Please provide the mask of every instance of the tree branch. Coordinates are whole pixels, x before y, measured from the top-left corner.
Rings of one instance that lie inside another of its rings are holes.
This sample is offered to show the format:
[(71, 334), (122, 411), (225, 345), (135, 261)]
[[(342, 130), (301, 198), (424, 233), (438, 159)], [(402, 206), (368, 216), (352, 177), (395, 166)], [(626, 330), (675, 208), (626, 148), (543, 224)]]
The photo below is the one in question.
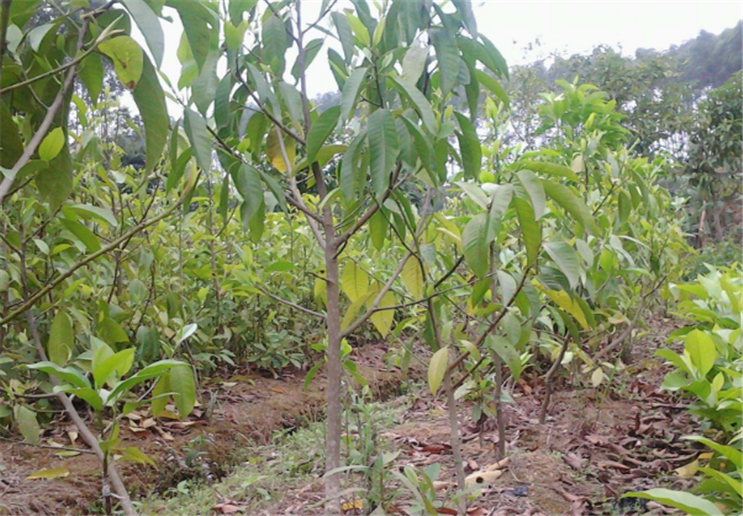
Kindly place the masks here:
[[(28, 143), (23, 153), (11, 170), (10, 174), (4, 178), (0, 184), (0, 203), (1, 205), (11, 187), (16, 175), (30, 160), (50, 128), (66, 96), (67, 91), (72, 86), (77, 69), (77, 63), (74, 63), (70, 68), (63, 84), (35, 134)], [(80, 30), (76, 47), (76, 54), (79, 53), (84, 43), (84, 40), (91, 18), (86, 18)]]
[(295, 309), (316, 317), (323, 319), (325, 319), (325, 315), (319, 312), (317, 312), (287, 300), (266, 291), (259, 287), (255, 287), (265, 295), (279, 302), (291, 307)]
[[(480, 347), (487, 337), (497, 326), (506, 314), (515, 301), (516, 298), (523, 288), (531, 266), (524, 270), (522, 278), (517, 288), (509, 302), (503, 307), (501, 311), (484, 332), (480, 336), (474, 344), (476, 348)], [(470, 354), (468, 350), (465, 350), (456, 360), (449, 365), (448, 370), (451, 371), (458, 367)], [(459, 385), (465, 379), (460, 379)]]
[(181, 206), (184, 196), (179, 201), (159, 216), (143, 222), (134, 227), (129, 231), (119, 237), (106, 246), (87, 256), (75, 264), (69, 269), (30, 297), (19, 307), (0, 320), (0, 325), (4, 325), (33, 306), (38, 300), (51, 291), (81, 268), (100, 257), (116, 249), (122, 244), (141, 231), (167, 217), (174, 212)]

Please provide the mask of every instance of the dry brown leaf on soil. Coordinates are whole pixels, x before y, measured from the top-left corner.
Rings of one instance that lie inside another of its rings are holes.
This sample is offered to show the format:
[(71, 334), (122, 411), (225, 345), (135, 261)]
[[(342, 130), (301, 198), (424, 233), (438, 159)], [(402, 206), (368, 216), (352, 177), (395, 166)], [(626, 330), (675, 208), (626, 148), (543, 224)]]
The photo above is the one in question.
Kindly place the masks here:
[(631, 469), (630, 467), (624, 464), (614, 461), (608, 460), (603, 461), (599, 461), (598, 466), (603, 469), (611, 468), (623, 471), (630, 471)]
[(583, 466), (583, 461), (581, 457), (574, 453), (570, 452), (563, 455), (563, 461), (575, 470), (581, 470)]
[(488, 511), (482, 507), (472, 507), (468, 509), (467, 508), (466, 514), (469, 516), (486, 516), (488, 513)]
[(502, 476), (504, 471), (496, 470), (494, 471), (479, 471), (470, 475), (465, 478), (465, 486), (468, 488), (478, 486), (482, 486), (484, 487), (493, 483), (501, 476)]
[(434, 481), (432, 484), (435, 491), (440, 491), (445, 490), (454, 485), (452, 482), (438, 481)]
[(485, 471), (489, 472), (498, 470), (503, 469), (507, 467), (510, 461), (510, 457), (507, 457), (495, 463), (482, 468), (483, 471)]
[(245, 508), (228, 503), (220, 503), (212, 507), (212, 511), (214, 511), (220, 514), (233, 514), (239, 512), (244, 512)]

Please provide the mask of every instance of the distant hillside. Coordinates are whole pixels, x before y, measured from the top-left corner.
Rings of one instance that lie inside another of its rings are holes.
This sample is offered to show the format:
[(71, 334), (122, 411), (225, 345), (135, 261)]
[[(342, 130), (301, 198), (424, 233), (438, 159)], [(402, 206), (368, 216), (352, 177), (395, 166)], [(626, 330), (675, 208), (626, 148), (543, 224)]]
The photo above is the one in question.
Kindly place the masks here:
[(681, 79), (687, 81), (695, 83), (697, 87), (711, 86), (715, 88), (720, 86), (736, 72), (743, 68), (743, 20), (734, 27), (727, 29), (718, 35), (703, 31), (694, 39), (677, 46), (671, 47), (668, 52), (678, 58), (681, 63), (682, 75)]

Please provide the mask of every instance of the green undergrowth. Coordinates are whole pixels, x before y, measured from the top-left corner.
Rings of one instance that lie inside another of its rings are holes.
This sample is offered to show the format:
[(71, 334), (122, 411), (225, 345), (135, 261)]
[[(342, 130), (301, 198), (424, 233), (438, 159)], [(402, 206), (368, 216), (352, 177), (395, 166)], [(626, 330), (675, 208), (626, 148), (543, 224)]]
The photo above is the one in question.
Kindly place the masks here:
[[(221, 503), (228, 503), (246, 509), (256, 509), (277, 504), (287, 492), (321, 479), (324, 467), (325, 430), (323, 421), (306, 421), (299, 429), (275, 431), (270, 444), (253, 446), (235, 450), (235, 454), (246, 457), (232, 472), (217, 482), (209, 483), (198, 480), (184, 480), (162, 494), (151, 494), (142, 500), (140, 510), (145, 514), (166, 514), (170, 516), (187, 516), (214, 514), (213, 508)], [(369, 459), (387, 448), (387, 444), (380, 434), (396, 424), (409, 405), (407, 395), (381, 403), (367, 401), (359, 396), (352, 395), (350, 402), (353, 406), (346, 410), (343, 418), (346, 429), (344, 443), (345, 463), (361, 465), (367, 463)]]

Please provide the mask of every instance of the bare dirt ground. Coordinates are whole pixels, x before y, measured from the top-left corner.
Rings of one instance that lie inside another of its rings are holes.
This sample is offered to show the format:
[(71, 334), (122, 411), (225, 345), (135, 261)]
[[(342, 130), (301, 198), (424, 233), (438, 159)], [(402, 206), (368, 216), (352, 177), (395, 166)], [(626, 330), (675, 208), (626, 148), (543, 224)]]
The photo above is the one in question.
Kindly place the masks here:
[[(223, 379), (215, 379), (200, 389), (201, 403), (186, 421), (153, 420), (145, 413), (135, 413), (122, 423), (122, 447), (136, 446), (154, 461), (158, 467), (128, 462), (119, 464), (125, 481), (134, 499), (150, 490), (161, 491), (189, 478), (211, 481), (221, 478), (240, 457), (238, 451), (269, 440), (274, 431), (293, 427), (322, 416), (324, 401), (324, 379), (321, 374), (304, 390), (304, 373), (287, 373), (279, 379), (266, 378), (258, 374), (238, 371)], [(85, 454), (64, 458), (57, 456), (58, 450), (24, 445), (0, 441), (0, 515), (77, 515), (101, 513), (100, 463), (94, 455)], [(380, 346), (367, 345), (356, 353), (360, 372), (379, 396), (383, 398), (396, 394), (402, 377), (399, 371), (387, 371), (382, 358), (384, 351)], [(42, 445), (84, 449), (71, 424), (63, 419), (51, 426), (42, 437)], [(27, 479), (33, 472), (51, 468), (67, 468), (70, 474), (62, 479)]]
[[(614, 379), (605, 397), (605, 383), (596, 388), (573, 388), (567, 378), (554, 395), (546, 425), (540, 425), (538, 420), (544, 386), (536, 375), (529, 375), (517, 384), (514, 394), (515, 404), (508, 407), (506, 435), (509, 462), (502, 475), (484, 489), (482, 495), (469, 505), (469, 516), (509, 516), (659, 514), (675, 512), (642, 500), (620, 498), (624, 493), (656, 487), (689, 487), (692, 481), (681, 478), (675, 470), (693, 461), (700, 451), (680, 437), (700, 431), (679, 399), (659, 389), (667, 369), (652, 353), (665, 343), (666, 334), (678, 326), (672, 321), (659, 319), (650, 322), (650, 333), (634, 346), (635, 351), (627, 368)], [(446, 409), (443, 399), (434, 399), (424, 388), (415, 402), (385, 435), (392, 451), (401, 451), (394, 464), (395, 468), (411, 464), (421, 469), (436, 462), (442, 466), (438, 481), (453, 483), (454, 471)], [(249, 514), (265, 516), (277, 514), (305, 515), (322, 514), (322, 481), (315, 478), (287, 486), (280, 501), (256, 509), (232, 499), (230, 504)], [(497, 427), (486, 424), (482, 437), (470, 416), (470, 407), (464, 406), (458, 412), (463, 438), (463, 456), (466, 474), (475, 474), (497, 463)], [(387, 514), (407, 514), (411, 502), (404, 497), (384, 509)], [(456, 514), (454, 503), (438, 509), (441, 514)], [(438, 496), (441, 501), (449, 498), (443, 489)]]
[[(620, 496), (629, 491), (661, 486), (682, 487), (690, 483), (673, 471), (694, 460), (700, 452), (680, 437), (699, 431), (680, 400), (659, 389), (667, 369), (651, 355), (664, 344), (667, 333), (678, 325), (659, 318), (650, 322), (650, 333), (635, 345), (630, 365), (614, 378), (609, 389), (576, 387), (567, 376), (557, 387), (545, 426), (537, 422), (544, 386), (540, 376), (528, 371), (513, 391), (516, 403), (508, 406), (506, 431), (509, 462), (501, 477), (486, 486), (481, 496), (470, 504), (469, 516), (662, 514), (669, 511), (648, 503), (635, 508)], [(157, 463), (157, 468), (129, 463), (123, 468), (125, 480), (136, 498), (148, 489), (162, 492), (184, 479), (195, 478), (208, 483), (219, 479), (257, 443), (267, 443), (275, 430), (294, 426), (321, 416), (324, 385), (319, 377), (305, 392), (301, 373), (273, 380), (256, 374), (238, 374), (203, 386), (201, 406), (188, 421), (151, 421), (146, 415), (127, 421), (126, 444), (139, 447)], [(59, 459), (53, 450), (0, 442), (0, 514), (90, 514), (100, 501), (100, 477), (98, 461), (91, 454)], [(394, 424), (381, 435), (388, 449), (400, 452), (392, 467), (442, 465), (438, 481), (451, 482), (454, 471), (445, 403), (422, 388)], [(256, 515), (290, 514), (303, 515), (322, 514), (322, 467), (317, 463), (310, 474), (280, 488), (267, 505), (221, 491), (218, 483), (213, 485), (215, 503), (198, 514), (241, 513)], [(467, 473), (476, 473), (497, 462), (497, 428), (487, 423), (481, 435), (470, 418), (471, 408), (465, 405), (458, 411)], [(385, 370), (382, 346), (366, 346), (358, 351), (359, 369), (382, 399), (396, 393), (402, 379), (399, 372)], [(68, 467), (70, 476), (52, 480), (27, 480), (29, 473), (51, 467)], [(71, 447), (80, 446), (79, 440), (73, 442), (61, 423), (58, 433), (43, 435), (44, 441)], [(410, 503), (403, 496), (385, 508), (386, 514), (407, 514)], [(438, 509), (441, 514), (451, 514), (452, 504)], [(440, 490), (439, 500), (447, 500), (447, 489)], [(165, 515), (167, 510), (154, 508), (153, 512)], [(358, 510), (348, 509), (347, 514), (361, 514)]]

